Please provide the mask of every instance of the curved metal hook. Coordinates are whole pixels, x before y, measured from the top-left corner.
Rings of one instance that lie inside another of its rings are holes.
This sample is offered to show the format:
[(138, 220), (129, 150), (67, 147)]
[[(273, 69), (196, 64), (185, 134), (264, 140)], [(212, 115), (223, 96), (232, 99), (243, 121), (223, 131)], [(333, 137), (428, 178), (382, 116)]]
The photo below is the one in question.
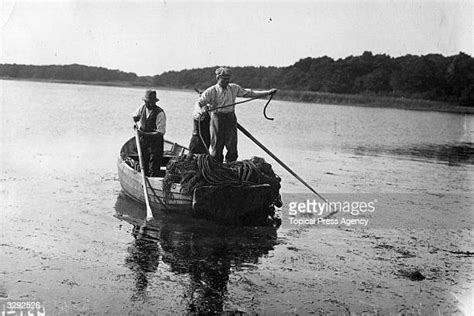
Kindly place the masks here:
[(274, 118), (268, 117), (266, 113), (266, 111), (267, 107), (272, 99), (274, 94), (271, 94), (270, 97), (264, 107), (263, 112), (264, 117), (268, 120), (274, 120)]

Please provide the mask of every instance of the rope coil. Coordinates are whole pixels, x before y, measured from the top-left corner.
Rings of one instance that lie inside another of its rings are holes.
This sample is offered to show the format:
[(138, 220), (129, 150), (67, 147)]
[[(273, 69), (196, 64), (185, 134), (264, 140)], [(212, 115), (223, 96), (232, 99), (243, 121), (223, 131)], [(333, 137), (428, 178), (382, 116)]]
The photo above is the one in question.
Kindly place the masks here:
[(195, 189), (200, 186), (210, 185), (219, 186), (240, 186), (262, 184), (269, 184), (277, 195), (279, 191), (281, 179), (274, 173), (270, 164), (266, 163), (263, 158), (253, 157), (252, 159), (239, 161), (225, 164), (218, 163), (209, 155), (203, 154), (192, 157), (191, 160), (186, 157), (179, 157), (169, 162), (167, 166), (167, 173), (163, 181), (163, 188), (166, 198), (171, 197), (171, 186), (175, 183), (181, 183), (181, 193), (186, 194), (192, 194)]

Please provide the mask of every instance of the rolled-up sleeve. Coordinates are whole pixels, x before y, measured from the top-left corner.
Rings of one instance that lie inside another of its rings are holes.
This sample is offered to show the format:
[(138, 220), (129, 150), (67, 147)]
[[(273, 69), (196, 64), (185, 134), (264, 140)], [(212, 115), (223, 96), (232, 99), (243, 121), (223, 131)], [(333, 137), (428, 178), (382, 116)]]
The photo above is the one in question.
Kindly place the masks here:
[(256, 91), (252, 89), (244, 88), (236, 84), (234, 84), (233, 88), (237, 97), (246, 97), (250, 98), (255, 97), (263, 97), (267, 95), (268, 95), (269, 91)]
[(216, 104), (215, 103), (215, 90), (211, 87), (202, 92), (198, 100), (194, 105), (193, 112), (193, 118), (196, 119), (201, 119), (205, 111), (202, 110), (202, 107), (208, 105), (211, 107)]
[(202, 107), (208, 104), (214, 105), (213, 101), (214, 99), (214, 94), (216, 93), (212, 93), (215, 91), (211, 88), (207, 89), (201, 94), (199, 99), (196, 104), (197, 106)]
[(241, 85), (234, 84), (233, 88), (235, 89), (236, 97), (253, 97), (254, 95), (254, 91), (250, 89), (245, 89), (240, 86)]
[(156, 121), (157, 131), (165, 135), (166, 131), (166, 116), (164, 110), (157, 115)]
[(199, 120), (201, 121), (206, 115), (206, 113), (204, 109), (202, 109), (198, 102), (196, 102), (193, 109), (193, 114), (192, 112), (193, 119)]
[(138, 121), (140, 119), (142, 108), (142, 106), (138, 107), (132, 115), (132, 116), (134, 120), (134, 121)]

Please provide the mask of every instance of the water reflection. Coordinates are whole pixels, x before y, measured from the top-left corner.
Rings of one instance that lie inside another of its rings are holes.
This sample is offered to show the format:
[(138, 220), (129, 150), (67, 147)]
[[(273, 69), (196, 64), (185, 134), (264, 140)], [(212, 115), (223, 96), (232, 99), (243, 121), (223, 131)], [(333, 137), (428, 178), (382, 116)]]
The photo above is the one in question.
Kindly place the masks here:
[(189, 275), (189, 281), (185, 294), (188, 312), (193, 313), (222, 313), (227, 293), (227, 286), (232, 269), (240, 269), (246, 267), (253, 267), (261, 257), (268, 254), (277, 243), (277, 237), (276, 228), (264, 227), (241, 227), (221, 226), (209, 221), (195, 219), (183, 214), (176, 214), (154, 213), (157, 219), (144, 225), (145, 212), (143, 207), (126, 197), (119, 195), (115, 206), (118, 218), (132, 224), (133, 241), (129, 247), (125, 263), (133, 272), (135, 277), (135, 287), (132, 299), (146, 299), (146, 290), (151, 277), (157, 277), (156, 272), (160, 260), (170, 266), (171, 272)]
[(148, 284), (148, 274), (155, 272), (158, 268), (161, 252), (159, 244), (159, 240), (156, 236), (156, 230), (154, 233), (153, 228), (143, 225), (133, 225), (132, 232), (134, 239), (133, 243), (128, 248), (128, 255), (125, 259), (125, 265), (133, 271), (135, 275), (135, 292), (131, 300), (144, 300), (146, 297), (146, 291)]
[(359, 146), (354, 149), (354, 153), (360, 155), (386, 155), (399, 157), (412, 160), (421, 160), (427, 162), (445, 163), (449, 165), (455, 166), (463, 164), (474, 164), (474, 143), (466, 142), (458, 142), (460, 143), (446, 144), (420, 144), (416, 146), (411, 146), (395, 148), (379, 147), (367, 147)]

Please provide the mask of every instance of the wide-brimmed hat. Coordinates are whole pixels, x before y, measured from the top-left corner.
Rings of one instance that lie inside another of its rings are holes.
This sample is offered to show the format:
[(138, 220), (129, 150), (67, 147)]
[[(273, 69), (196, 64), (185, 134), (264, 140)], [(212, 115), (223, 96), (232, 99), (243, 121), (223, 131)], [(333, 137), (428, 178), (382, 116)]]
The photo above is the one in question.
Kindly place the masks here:
[(146, 90), (145, 95), (143, 98), (144, 101), (153, 102), (155, 102), (159, 100), (157, 97), (156, 92), (155, 90)]
[(222, 76), (220, 77), (230, 78), (232, 75), (230, 68), (224, 67), (218, 67), (215, 72), (216, 76)]

